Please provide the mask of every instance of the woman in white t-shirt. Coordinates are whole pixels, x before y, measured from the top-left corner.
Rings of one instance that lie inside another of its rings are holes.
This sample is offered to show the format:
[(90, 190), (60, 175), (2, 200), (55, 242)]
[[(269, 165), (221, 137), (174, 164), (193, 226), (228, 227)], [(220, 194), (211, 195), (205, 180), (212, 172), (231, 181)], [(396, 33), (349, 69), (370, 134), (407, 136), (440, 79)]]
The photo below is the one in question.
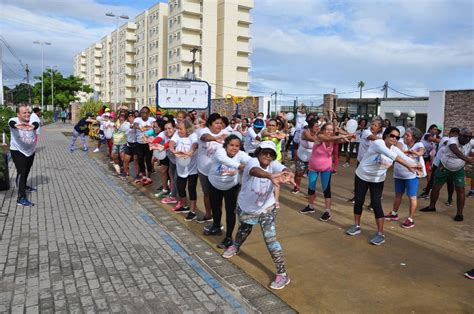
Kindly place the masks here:
[(136, 180), (135, 183), (142, 183), (145, 185), (152, 184), (151, 176), (152, 171), (153, 173), (152, 156), (152, 152), (149, 148), (149, 146), (144, 137), (144, 133), (153, 128), (153, 121), (154, 123), (156, 118), (150, 117), (150, 111), (149, 107), (144, 106), (140, 111), (141, 117), (135, 118), (133, 125), (133, 128), (137, 130), (137, 162), (139, 166), (140, 175), (142, 176), (140, 180)]
[[(393, 176), (395, 181), (395, 196), (393, 204), (393, 209), (389, 214), (385, 216), (385, 220), (398, 221), (398, 212), (405, 190), (409, 200), (409, 216), (401, 226), (407, 229), (411, 228), (415, 226), (413, 219), (417, 205), (417, 194), (419, 182), (418, 174), (409, 171), (403, 166), (398, 163), (395, 163)], [(397, 147), (405, 153), (409, 157), (418, 163), (423, 159), (423, 155), (425, 152), (424, 144), (420, 142), (422, 135), (421, 131), (413, 127), (407, 128), (403, 139), (398, 142)]]
[(228, 248), (232, 243), (232, 235), (236, 220), (236, 212), (237, 198), (240, 188), (240, 172), (251, 158), (248, 154), (240, 150), (241, 142), (240, 138), (235, 135), (230, 135), (225, 140), (222, 148), (219, 148), (214, 155), (212, 161), (208, 177), (210, 184), (210, 198), (213, 220), (213, 225), (209, 228), (204, 228), (204, 235), (218, 235), (222, 234), (221, 228), (222, 204), (223, 199), (225, 200), (226, 220), (226, 236), (222, 242), (217, 246), (220, 248)]
[(255, 152), (257, 157), (248, 161), (243, 171), (242, 188), (238, 197), (238, 212), (240, 225), (233, 244), (227, 248), (223, 255), (224, 258), (229, 258), (239, 253), (241, 246), (250, 234), (252, 230), (253, 225), (260, 224), (267, 248), (276, 266), (277, 272), (275, 280), (271, 283), (270, 288), (275, 289), (281, 289), (291, 282), (286, 272), (281, 245), (276, 238), (276, 228), (275, 224), (276, 214), (276, 202), (274, 192), (274, 187), (278, 187), (283, 183), (290, 183), (294, 185), (293, 179), (294, 175), (284, 166), (275, 160), (277, 155), (276, 145), (271, 141), (263, 141)]
[(201, 223), (212, 220), (212, 215), (209, 194), (209, 186), (208, 175), (212, 158), (217, 149), (222, 147), (225, 138), (228, 134), (223, 128), (224, 126), (222, 118), (218, 113), (212, 113), (208, 118), (206, 122), (206, 127), (199, 132), (198, 165), (199, 180), (202, 188), (205, 211), (205, 215), (197, 220)]
[[(177, 133), (171, 138), (169, 148), (171, 153), (173, 153), (176, 157), (177, 185), (179, 200), (176, 205), (172, 210), (179, 213), (187, 213), (185, 220), (190, 222), (196, 218), (196, 206), (197, 196), (196, 189), (198, 177), (197, 162), (198, 139), (194, 131), (194, 127), (192, 121), (185, 119), (177, 127)], [(189, 203), (186, 194), (186, 187), (187, 185), (189, 196)]]
[(292, 191), (293, 195), (300, 192), (301, 182), (303, 176), (308, 169), (309, 162), (312, 152), (313, 146), (320, 128), (316, 120), (310, 120), (308, 126), (302, 130), (297, 151), (297, 159), (295, 163), (295, 176), (294, 180), (296, 184)]
[(400, 139), (400, 133), (397, 128), (392, 126), (387, 128), (383, 134), (383, 139), (373, 141), (365, 153), (356, 171), (355, 178), (354, 224), (350, 228), (346, 230), (346, 234), (353, 236), (361, 233), (360, 222), (362, 213), (363, 205), (367, 191), (370, 189), (371, 208), (373, 208), (378, 231), (370, 241), (373, 245), (381, 245), (386, 241), (383, 232), (384, 215), (381, 201), (384, 183), (387, 171), (395, 161), (406, 167), (409, 171), (414, 172), (421, 169), (421, 167), (408, 158), (396, 145)]

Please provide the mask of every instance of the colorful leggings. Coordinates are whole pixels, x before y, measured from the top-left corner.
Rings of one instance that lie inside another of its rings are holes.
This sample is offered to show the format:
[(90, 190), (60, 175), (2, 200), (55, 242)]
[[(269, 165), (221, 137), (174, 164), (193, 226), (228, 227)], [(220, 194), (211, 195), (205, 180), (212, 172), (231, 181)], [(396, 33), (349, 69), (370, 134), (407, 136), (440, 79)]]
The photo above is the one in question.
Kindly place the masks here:
[(323, 189), (324, 198), (331, 198), (331, 177), (332, 173), (329, 169), (328, 171), (317, 172), (315, 171), (309, 171), (308, 174), (308, 195), (314, 195), (316, 190), (316, 183), (319, 175), (321, 179), (322, 191)]
[(251, 232), (254, 224), (260, 224), (265, 243), (274, 263), (275, 263), (278, 274), (283, 274), (286, 272), (283, 255), (281, 244), (279, 242), (276, 238), (276, 229), (275, 227), (276, 211), (275, 207), (270, 211), (259, 214), (250, 214), (242, 212), (241, 208), (239, 206), (238, 209), (240, 224), (234, 244), (239, 248), (245, 241)]

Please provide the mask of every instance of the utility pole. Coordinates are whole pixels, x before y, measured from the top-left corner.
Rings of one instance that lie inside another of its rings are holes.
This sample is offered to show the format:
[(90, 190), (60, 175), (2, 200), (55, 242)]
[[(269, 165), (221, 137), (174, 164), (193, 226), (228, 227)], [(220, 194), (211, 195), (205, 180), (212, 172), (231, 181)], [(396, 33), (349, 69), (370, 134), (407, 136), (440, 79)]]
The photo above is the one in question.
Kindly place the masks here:
[(384, 91), (384, 99), (387, 99), (388, 97), (388, 82), (387, 80), (383, 86), (382, 91)]
[(195, 47), (189, 51), (193, 54), (193, 58), (191, 62), (192, 66), (193, 79), (195, 80), (196, 79), (195, 70), (195, 65), (196, 59), (195, 57), (196, 53), (200, 50), (196, 47)]
[[(271, 96), (272, 98), (275, 94), (275, 115), (276, 117), (277, 107), (277, 97), (278, 93), (276, 90), (275, 92), (271, 94)], [(270, 115), (270, 112), (269, 113)]]
[(26, 64), (25, 69), (27, 79), (28, 91), (28, 103), (31, 107), (31, 91), (30, 78), (30, 70), (28, 64)]

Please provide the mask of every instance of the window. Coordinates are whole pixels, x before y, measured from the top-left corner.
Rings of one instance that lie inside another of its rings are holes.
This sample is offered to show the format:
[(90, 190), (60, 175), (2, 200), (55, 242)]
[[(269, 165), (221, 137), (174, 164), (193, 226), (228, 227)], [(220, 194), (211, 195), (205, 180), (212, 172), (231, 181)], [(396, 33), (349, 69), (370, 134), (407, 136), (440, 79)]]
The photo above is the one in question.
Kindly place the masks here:
[(173, 23), (172, 19), (169, 19), (169, 28), (171, 28), (173, 24)]
[(173, 42), (172, 41), (172, 35), (169, 35), (169, 43)]
[(180, 64), (177, 64), (176, 66), (176, 70), (179, 74), (180, 70)]
[(172, 72), (172, 68), (170, 65), (168, 68), (168, 73), (171, 74)]
[(177, 34), (177, 38), (179, 41), (180, 37), (180, 32), (178, 32)]
[(172, 57), (172, 50), (169, 50), (168, 58), (171, 59)]
[(177, 48), (176, 51), (176, 55), (179, 56), (180, 56), (180, 48)]
[(181, 24), (181, 16), (178, 16), (177, 19), (177, 24)]

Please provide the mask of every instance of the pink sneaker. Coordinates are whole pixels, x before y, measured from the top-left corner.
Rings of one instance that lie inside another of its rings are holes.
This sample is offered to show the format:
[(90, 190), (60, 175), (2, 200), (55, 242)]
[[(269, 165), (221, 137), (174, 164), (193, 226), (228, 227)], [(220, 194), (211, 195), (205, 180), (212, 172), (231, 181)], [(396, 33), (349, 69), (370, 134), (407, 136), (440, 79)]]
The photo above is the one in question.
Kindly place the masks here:
[(277, 290), (282, 289), (287, 285), (290, 283), (290, 278), (285, 274), (277, 274), (274, 280), (270, 285), (270, 288), (273, 289)]
[(184, 207), (185, 206), (184, 202), (180, 201), (178, 201), (176, 205), (176, 207), (175, 205), (172, 209), (172, 211), (177, 211), (179, 209)]
[(407, 218), (403, 224), (400, 226), (406, 229), (409, 229), (414, 227), (415, 226), (414, 221), (408, 218)]
[(399, 218), (398, 214), (394, 214), (391, 212), (387, 215), (384, 216), (385, 220), (392, 221), (398, 221), (399, 219)]
[(166, 204), (176, 204), (178, 202), (176, 198), (171, 196), (169, 197), (163, 198), (161, 201), (161, 203)]

